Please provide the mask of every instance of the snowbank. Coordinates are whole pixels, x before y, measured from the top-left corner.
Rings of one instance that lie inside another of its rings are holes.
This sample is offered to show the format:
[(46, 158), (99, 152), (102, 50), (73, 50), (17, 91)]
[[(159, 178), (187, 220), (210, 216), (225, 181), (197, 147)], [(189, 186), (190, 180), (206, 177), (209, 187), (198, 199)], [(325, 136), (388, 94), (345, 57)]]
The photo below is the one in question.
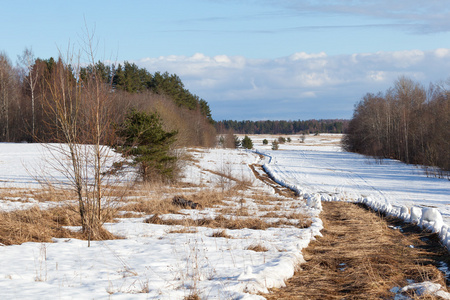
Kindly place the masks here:
[(434, 208), (423, 207), (423, 208), (415, 206), (410, 209), (404, 205), (399, 208), (394, 207), (389, 203), (384, 203), (374, 200), (369, 197), (358, 199), (358, 202), (367, 206), (374, 210), (393, 217), (399, 218), (408, 223), (416, 224), (421, 228), (430, 231), (434, 233), (438, 233), (442, 243), (450, 252), (450, 235), (449, 226), (444, 223), (442, 216), (438, 209)]

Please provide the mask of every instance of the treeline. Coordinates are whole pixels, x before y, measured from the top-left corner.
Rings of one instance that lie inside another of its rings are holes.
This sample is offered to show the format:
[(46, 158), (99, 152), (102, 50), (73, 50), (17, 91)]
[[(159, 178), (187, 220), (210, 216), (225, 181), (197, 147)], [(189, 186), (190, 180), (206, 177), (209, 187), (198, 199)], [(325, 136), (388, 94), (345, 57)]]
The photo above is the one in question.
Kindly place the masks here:
[(342, 133), (346, 130), (349, 120), (334, 119), (334, 120), (329, 119), (329, 120), (283, 121), (285, 120), (275, 121), (268, 120), (264, 121), (251, 121), (247, 120), (243, 121), (239, 121), (227, 120), (216, 122), (216, 130), (220, 133), (225, 133), (230, 130), (231, 130), (239, 134), (294, 134), (303, 133), (307, 134), (314, 133)]
[(346, 135), (343, 141), (343, 145), (346, 150), (382, 158), (394, 158), (407, 163), (438, 167), (445, 171), (450, 171), (450, 91), (443, 86), (431, 84), (428, 89), (408, 78), (402, 77), (395, 82), (394, 86), (383, 93), (373, 94), (366, 94), (356, 106)]
[[(166, 129), (178, 131), (177, 142), (178, 146), (209, 146), (215, 143), (215, 131), (210, 109), (206, 101), (193, 94), (185, 88), (181, 80), (177, 75), (157, 72), (152, 74), (132, 63), (126, 62), (122, 65), (106, 65), (100, 62), (77, 68), (73, 62), (69, 63), (63, 59), (35, 59), (32, 51), (26, 49), (19, 59), (19, 64), (15, 67), (4, 53), (0, 53), (0, 142), (15, 142), (28, 141), (51, 142), (57, 140), (55, 133), (50, 130), (54, 124), (53, 108), (49, 105), (49, 100), (55, 97), (58, 91), (53, 88), (64, 83), (64, 89), (87, 89), (87, 82), (95, 77), (97, 83), (104, 86), (109, 100), (108, 118), (115, 123), (120, 123), (130, 109), (152, 112), (157, 111)], [(68, 99), (64, 105), (72, 105), (86, 101), (84, 94), (79, 92), (80, 99)]]

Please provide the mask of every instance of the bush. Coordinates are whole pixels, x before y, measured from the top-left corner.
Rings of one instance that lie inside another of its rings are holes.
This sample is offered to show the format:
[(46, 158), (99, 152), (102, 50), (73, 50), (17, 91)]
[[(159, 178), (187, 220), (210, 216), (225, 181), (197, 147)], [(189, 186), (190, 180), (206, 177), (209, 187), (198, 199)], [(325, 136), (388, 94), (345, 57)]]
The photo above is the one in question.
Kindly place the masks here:
[(263, 140), (263, 145), (268, 145), (268, 140), (266, 139)]
[(243, 138), (241, 143), (243, 148), (247, 149), (251, 149), (253, 148), (253, 144), (251, 138), (250, 139), (247, 135)]
[(280, 144), (284, 144), (286, 141), (287, 140), (283, 137), (279, 137), (278, 139), (278, 143)]
[(275, 139), (272, 143), (272, 150), (278, 150), (279, 148), (279, 142), (276, 140)]

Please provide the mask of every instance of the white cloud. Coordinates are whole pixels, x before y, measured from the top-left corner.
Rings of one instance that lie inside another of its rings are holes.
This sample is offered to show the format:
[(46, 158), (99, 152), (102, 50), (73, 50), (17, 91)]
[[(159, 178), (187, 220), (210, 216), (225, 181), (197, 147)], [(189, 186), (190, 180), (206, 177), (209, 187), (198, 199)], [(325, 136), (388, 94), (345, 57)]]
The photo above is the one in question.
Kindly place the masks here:
[(316, 53), (310, 54), (303, 52), (297, 52), (290, 56), (289, 55), (289, 59), (292, 61), (301, 60), (313, 59), (318, 58), (326, 58), (327, 56), (325, 52)]
[[(266, 117), (268, 112), (273, 111), (272, 119), (301, 119), (312, 118), (351, 117), (354, 104), (367, 92), (385, 91), (401, 74), (426, 84), (446, 79), (450, 76), (450, 49), (438, 49), (433, 51), (422, 51), (416, 50), (392, 52), (382, 52), (329, 56), (325, 52), (309, 53), (299, 52), (289, 56), (275, 59), (251, 59), (240, 56), (221, 55), (210, 57), (200, 53), (189, 56), (172, 56), (153, 58), (147, 58), (134, 62), (142, 67), (146, 67), (152, 73), (156, 71), (175, 73), (180, 77), (190, 91), (207, 100), (212, 109), (213, 117), (217, 119), (232, 119), (236, 118), (255, 119)], [(281, 102), (289, 104), (280, 105)]]
[(436, 49), (435, 52), (436, 57), (440, 58), (444, 58), (448, 56), (450, 56), (450, 49), (449, 49), (439, 48), (441, 49)]

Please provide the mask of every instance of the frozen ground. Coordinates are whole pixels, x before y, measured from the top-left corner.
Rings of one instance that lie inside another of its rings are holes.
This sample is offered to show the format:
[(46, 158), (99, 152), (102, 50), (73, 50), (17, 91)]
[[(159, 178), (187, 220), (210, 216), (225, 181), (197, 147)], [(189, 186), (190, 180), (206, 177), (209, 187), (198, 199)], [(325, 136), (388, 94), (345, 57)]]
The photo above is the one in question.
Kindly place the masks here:
[[(309, 208), (301, 198), (296, 200), (280, 199), (285, 214), (295, 212), (310, 216), (314, 224), (309, 228), (303, 229), (292, 226), (275, 227), (264, 230), (226, 230), (232, 238), (212, 238), (213, 228), (199, 227), (184, 233), (178, 226), (148, 224), (143, 222), (146, 217), (119, 219), (117, 223), (106, 224), (107, 229), (125, 239), (111, 241), (93, 242), (89, 249), (86, 242), (74, 239), (55, 239), (55, 243), (26, 243), (21, 245), (0, 247), (0, 296), (10, 299), (131, 299), (183, 299), (194, 291), (207, 299), (263, 299), (254, 292), (267, 292), (267, 288), (284, 285), (283, 281), (292, 275), (295, 266), (303, 260), (301, 251), (321, 230), (321, 222), (317, 217), (320, 205), (317, 199), (367, 201), (382, 208), (400, 212), (402, 206), (436, 207), (442, 214), (447, 225), (450, 220), (449, 202), (450, 181), (426, 177), (420, 169), (389, 160), (379, 163), (358, 155), (341, 152), (339, 146), (340, 136), (332, 135), (306, 136), (305, 143), (300, 143), (300, 136), (292, 137), (292, 143), (280, 145), (280, 151), (271, 151), (270, 144), (274, 137), (252, 136), (256, 149), (266, 156), (261, 162), (258, 155), (246, 151), (213, 149), (199, 149), (192, 152), (195, 159), (185, 168), (186, 182), (217, 188), (230, 188), (233, 183), (219, 174), (250, 182), (249, 194), (228, 200), (233, 205), (246, 205), (251, 215), (261, 217), (261, 213), (272, 207), (256, 202), (254, 195), (273, 195), (273, 189), (263, 184), (255, 178), (247, 164), (258, 162), (263, 163), (277, 180), (299, 191), (309, 203)], [(23, 209), (36, 204), (46, 208), (49, 204), (36, 201), (29, 196), (29, 190), (39, 188), (34, 175), (25, 168), (52, 172), (41, 158), (47, 156), (38, 144), (0, 144), (0, 187), (4, 190), (15, 188), (19, 194), (13, 199), (0, 198), (0, 210)], [(185, 209), (184, 214), (195, 218), (195, 214), (215, 216), (217, 209), (205, 209), (201, 211)], [(260, 244), (267, 248), (268, 252), (257, 252), (246, 249), (253, 244)], [(261, 146), (264, 138), (269, 140), (269, 146)]]

